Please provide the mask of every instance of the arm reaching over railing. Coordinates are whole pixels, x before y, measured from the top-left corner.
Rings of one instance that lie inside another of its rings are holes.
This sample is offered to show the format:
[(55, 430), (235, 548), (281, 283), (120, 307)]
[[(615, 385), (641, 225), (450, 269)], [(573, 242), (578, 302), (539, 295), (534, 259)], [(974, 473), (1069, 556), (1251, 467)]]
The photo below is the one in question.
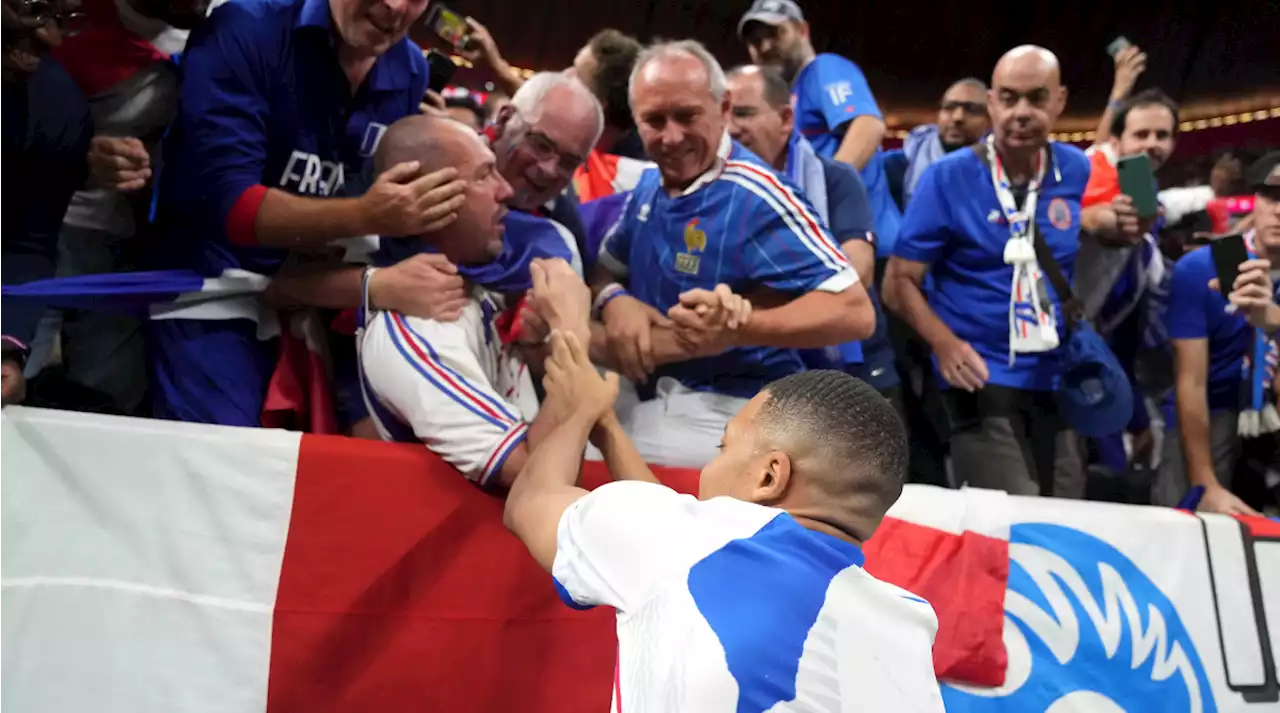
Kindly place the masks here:
[(556, 415), (557, 427), (529, 455), (522, 470), (511, 487), (504, 510), (504, 522), (523, 542), (541, 566), (550, 572), (556, 554), (558, 526), (563, 512), (588, 492), (575, 485), (589, 434), (605, 413), (611, 413), (619, 388), (618, 376), (611, 372), (602, 378), (591, 363), (585, 346), (571, 333), (556, 331), (551, 335), (551, 353), (547, 360), (544, 381), (547, 397), (542, 409)]

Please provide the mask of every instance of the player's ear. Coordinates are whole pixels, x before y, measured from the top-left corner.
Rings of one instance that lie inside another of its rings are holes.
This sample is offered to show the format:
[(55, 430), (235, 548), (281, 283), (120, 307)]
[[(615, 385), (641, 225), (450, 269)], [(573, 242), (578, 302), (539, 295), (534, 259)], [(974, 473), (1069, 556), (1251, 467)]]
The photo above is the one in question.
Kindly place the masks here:
[(752, 494), (750, 501), (761, 504), (771, 504), (779, 502), (783, 499), (791, 483), (792, 469), (790, 458), (785, 452), (774, 450), (763, 453), (759, 460)]

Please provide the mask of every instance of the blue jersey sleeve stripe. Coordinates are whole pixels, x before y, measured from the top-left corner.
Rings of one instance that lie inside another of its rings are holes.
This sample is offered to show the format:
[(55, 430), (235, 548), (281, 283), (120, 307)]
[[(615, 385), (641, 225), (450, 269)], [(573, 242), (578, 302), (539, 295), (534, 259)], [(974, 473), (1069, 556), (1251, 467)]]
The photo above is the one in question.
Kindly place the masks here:
[(395, 322), (388, 313), (384, 313), (387, 329), (394, 346), (406, 361), (434, 387), (447, 395), (454, 401), (486, 422), (505, 431), (511, 425), (510, 421), (504, 420), (488, 409), (483, 409), (472, 399), (466, 398), (455, 389), (445, 385), (437, 365), (432, 364), (423, 354), (411, 352), (406, 346), (407, 334), (398, 334)]
[(586, 604), (582, 604), (576, 601), (568, 591), (558, 580), (553, 577), (553, 581), (557, 594), (563, 603), (575, 610), (587, 610), (593, 608), (595, 605)]
[(481, 486), (487, 486), (495, 474), (499, 473), (513, 450), (526, 440), (528, 428), (526, 423), (521, 422), (516, 425), (504, 438), (495, 449), (482, 473), (480, 482)]
[(810, 253), (817, 257), (822, 265), (833, 272), (840, 272), (851, 268), (843, 258), (837, 260), (833, 255), (814, 244), (813, 239), (797, 221), (796, 215), (782, 207), (778, 202), (776, 196), (768, 194), (758, 182), (740, 175), (726, 172), (723, 179), (739, 185), (753, 193), (769, 206), (780, 216), (791, 232)]
[(445, 381), (455, 385), (460, 395), (472, 401), (480, 408), (509, 423), (522, 421), (503, 402), (475, 386), (466, 378), (444, 364), (428, 341), (415, 330), (399, 314), (392, 317), (412, 343), (419, 345), (426, 350), (428, 363), (437, 369)]
[[(726, 171), (755, 180), (762, 186), (767, 194), (777, 197), (782, 210), (792, 214), (803, 230), (805, 235), (814, 241), (810, 247), (818, 254), (824, 254), (834, 259), (837, 265), (848, 266), (847, 259), (838, 247), (834, 245), (821, 227), (821, 223), (808, 207), (796, 195), (791, 189), (769, 172), (747, 162), (729, 161), (726, 166)], [(775, 211), (780, 209), (775, 205)]]

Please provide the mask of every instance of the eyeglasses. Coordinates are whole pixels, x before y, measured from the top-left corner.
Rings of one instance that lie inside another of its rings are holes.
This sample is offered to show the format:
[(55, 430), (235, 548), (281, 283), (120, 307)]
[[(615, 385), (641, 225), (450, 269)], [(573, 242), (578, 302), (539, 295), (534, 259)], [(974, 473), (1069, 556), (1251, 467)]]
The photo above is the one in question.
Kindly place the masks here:
[(524, 142), (535, 156), (540, 163), (554, 157), (559, 171), (568, 174), (573, 172), (583, 163), (585, 159), (572, 153), (561, 150), (552, 139), (542, 132), (529, 129), (524, 136)]

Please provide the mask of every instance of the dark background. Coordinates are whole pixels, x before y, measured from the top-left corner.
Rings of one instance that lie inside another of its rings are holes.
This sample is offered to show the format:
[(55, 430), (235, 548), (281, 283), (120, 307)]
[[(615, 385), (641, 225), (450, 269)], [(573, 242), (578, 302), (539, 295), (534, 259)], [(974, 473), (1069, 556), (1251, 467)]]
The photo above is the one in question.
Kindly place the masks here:
[[(1060, 55), (1064, 81), (1072, 91), (1068, 114), (1097, 114), (1105, 103), (1114, 69), (1104, 47), (1120, 33), (1144, 48), (1151, 57), (1138, 89), (1157, 85), (1181, 102), (1254, 95), (1280, 89), (1280, 0), (1169, 1), (1123, 0), (1116, 2), (1004, 2), (926, 3), (915, 0), (801, 0), (817, 49), (844, 55), (861, 65), (884, 112), (934, 108), (943, 89), (953, 80), (970, 74), (987, 80), (994, 63), (1005, 50), (1022, 43), (1041, 44)], [(659, 38), (698, 38), (728, 67), (749, 60), (736, 34), (737, 21), (751, 2), (741, 0), (451, 0), (451, 8), (473, 16), (489, 28), (507, 60), (516, 66), (539, 70), (568, 67), (578, 48), (597, 30), (612, 26), (644, 40)], [(456, 80), (472, 85), (485, 79), (477, 70), (461, 70)]]

